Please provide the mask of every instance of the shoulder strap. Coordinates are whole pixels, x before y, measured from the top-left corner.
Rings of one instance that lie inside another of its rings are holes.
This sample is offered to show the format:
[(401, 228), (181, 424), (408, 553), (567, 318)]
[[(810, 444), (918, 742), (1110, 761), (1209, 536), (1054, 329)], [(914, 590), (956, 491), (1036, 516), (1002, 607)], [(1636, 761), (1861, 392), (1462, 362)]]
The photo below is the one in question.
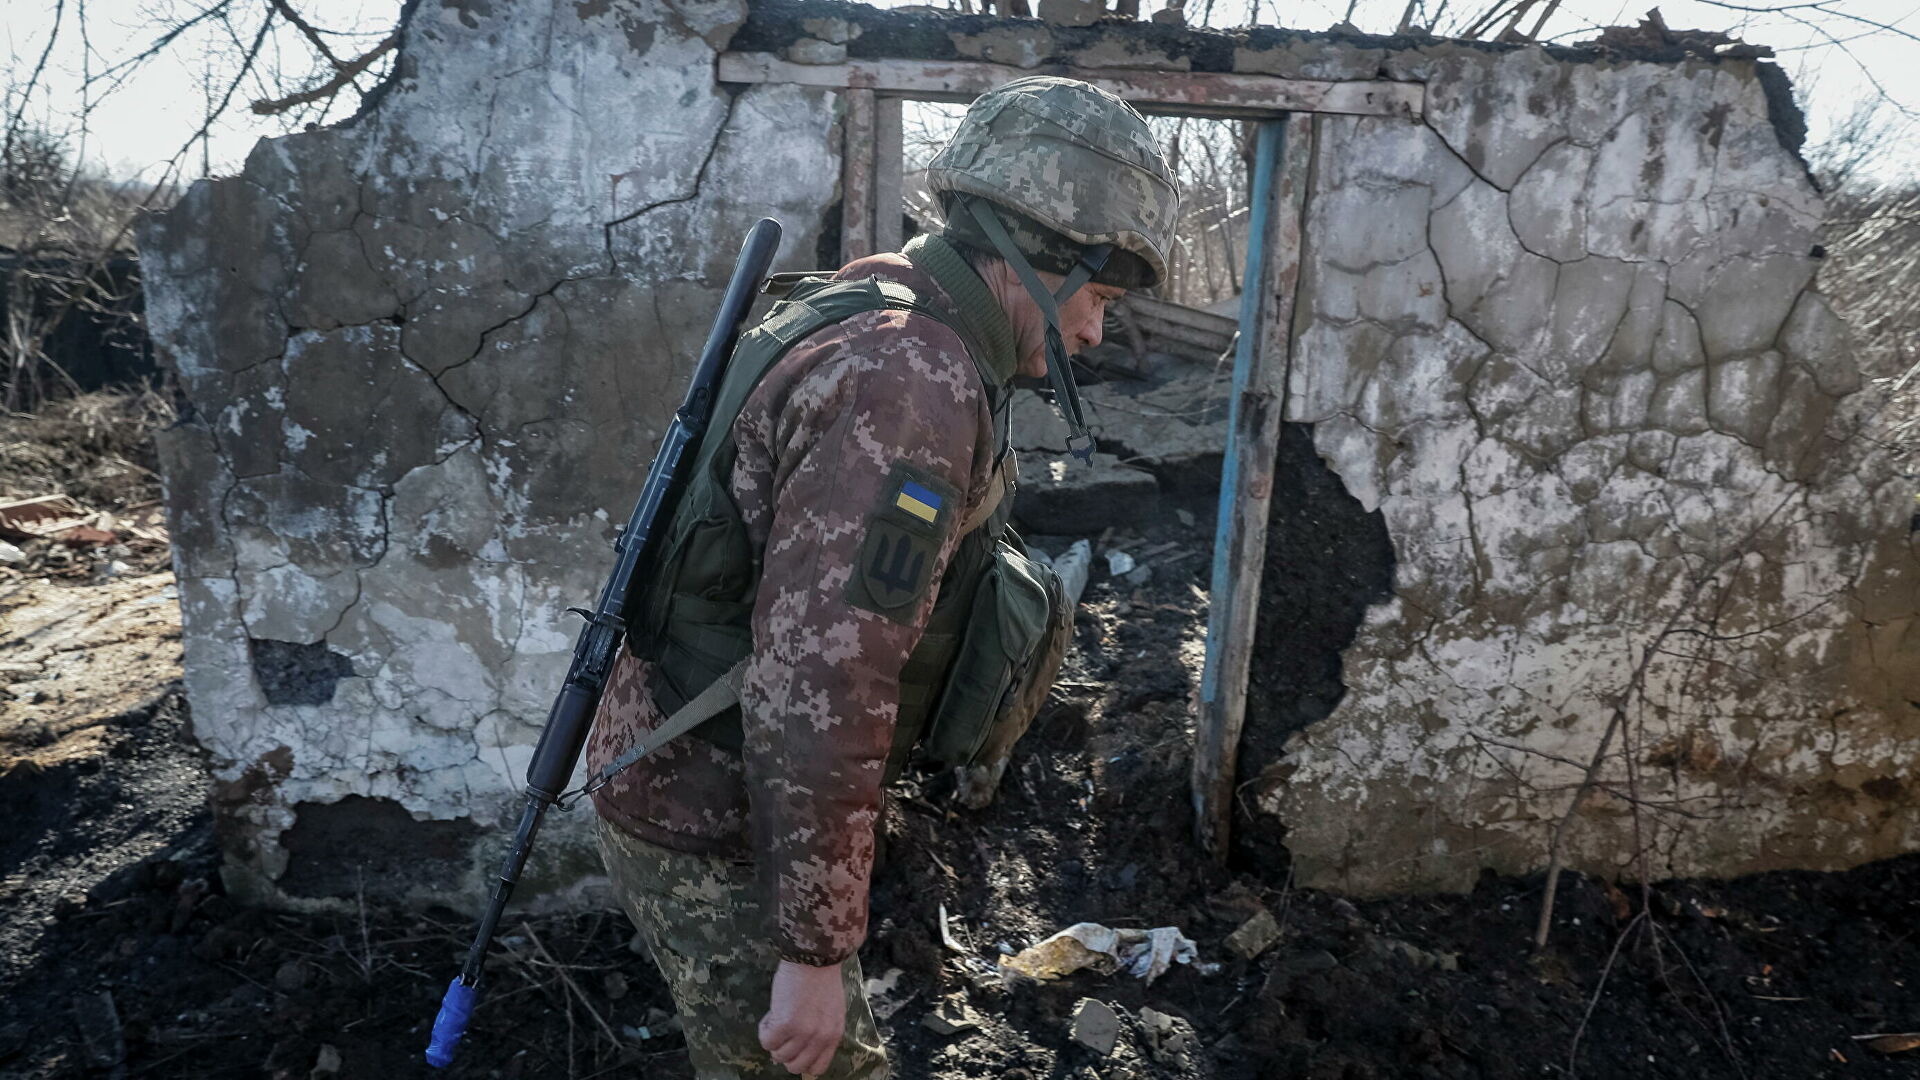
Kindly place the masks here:
[(580, 790), (581, 795), (590, 794), (602, 787), (616, 775), (667, 743), (687, 733), (737, 703), (740, 689), (749, 658), (743, 658), (677, 710), (657, 728), (647, 733), (624, 753), (600, 769)]

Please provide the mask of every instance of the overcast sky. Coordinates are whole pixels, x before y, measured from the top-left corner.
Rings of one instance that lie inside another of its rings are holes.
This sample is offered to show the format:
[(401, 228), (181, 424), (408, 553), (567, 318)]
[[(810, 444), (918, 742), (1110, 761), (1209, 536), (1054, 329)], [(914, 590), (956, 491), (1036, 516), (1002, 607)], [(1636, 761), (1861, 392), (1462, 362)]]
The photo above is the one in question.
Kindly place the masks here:
[[(1816, 143), (1836, 120), (1882, 90), (1911, 116), (1920, 117), (1920, 42), (1830, 12), (1838, 12), (1920, 34), (1920, 0), (1832, 0), (1822, 10), (1804, 3), (1780, 15), (1746, 12), (1700, 0), (1667, 0), (1660, 5), (1669, 27), (1727, 29), (1751, 42), (1773, 46), (1796, 85)], [(249, 20), (186, 35), (164, 55), (146, 64), (95, 109), (85, 140), (86, 160), (116, 173), (154, 176), (201, 124), (209, 85), (219, 90), (237, 52), (236, 39), (249, 41), (258, 28), (255, 3), (240, 3)], [(38, 116), (55, 129), (69, 128), (80, 105), (83, 70), (99, 71), (155, 38), (169, 13), (197, 9), (191, 0), (66, 0), (66, 24), (44, 76), (52, 92)], [(184, 159), (185, 176), (235, 171), (256, 139), (285, 130), (285, 119), (255, 117), (245, 105), (273, 91), (263, 80), (241, 87), (229, 116)], [(390, 28), (399, 4), (393, 0), (305, 0), (297, 5), (329, 31), (337, 54), (350, 57), (375, 44)], [(9, 53), (7, 83), (22, 84), (45, 43), (57, 0), (0, 0), (7, 13), (0, 43)], [(1567, 44), (1591, 37), (1598, 26), (1638, 22), (1650, 0), (1564, 0), (1542, 36)], [(1261, 22), (1312, 30), (1325, 29), (1346, 14), (1347, 0), (1254, 0)], [(1407, 0), (1355, 0), (1352, 19), (1363, 31), (1391, 32)], [(1920, 139), (1908, 138), (1881, 158), (1878, 173), (1889, 180), (1920, 174)], [(262, 55), (266, 63), (304, 63), (305, 45), (291, 30), (271, 34)], [(1247, 22), (1249, 0), (1215, 0), (1211, 24), (1235, 25)], [(359, 102), (348, 92), (328, 119), (349, 115)], [(75, 13), (85, 10), (90, 53), (83, 49)], [(1448, 0), (1462, 11), (1484, 6), (1486, 0)], [(1188, 0), (1189, 15), (1196, 15), (1207, 0)], [(1763, 6), (1773, 0), (1734, 0), (1748, 6)], [(1148, 12), (1165, 0), (1142, 0)], [(1419, 0), (1432, 10), (1440, 0)]]

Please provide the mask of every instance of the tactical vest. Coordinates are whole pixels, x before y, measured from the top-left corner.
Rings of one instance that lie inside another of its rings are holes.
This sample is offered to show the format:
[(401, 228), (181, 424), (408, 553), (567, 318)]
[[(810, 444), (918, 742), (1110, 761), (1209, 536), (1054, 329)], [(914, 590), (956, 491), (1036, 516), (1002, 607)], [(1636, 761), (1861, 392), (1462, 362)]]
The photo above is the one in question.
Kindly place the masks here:
[[(788, 351), (811, 334), (859, 314), (879, 310), (899, 310), (930, 317), (956, 330), (975, 365), (993, 417), (995, 469), (1007, 479), (1005, 495), (983, 520), (970, 520), (943, 575), (926, 631), (900, 671), (897, 720), (886, 772), (889, 780), (898, 774), (942, 697), (965, 696), (966, 686), (948, 687), (955, 658), (970, 641), (966, 632), (983, 584), (992, 591), (994, 652), (1013, 651), (996, 640), (1003, 628), (1014, 638), (1040, 637), (1046, 624), (1049, 592), (1044, 581), (1007, 580), (1009, 555), (1021, 561), (1018, 539), (1006, 527), (1011, 508), (1009, 384), (982, 363), (983, 349), (961, 322), (905, 286), (872, 278), (846, 281), (788, 275), (798, 280), (759, 324), (741, 336), (718, 392), (712, 419), (691, 458), (686, 480), (629, 626), (628, 647), (655, 666), (650, 691), (663, 712), (669, 715), (752, 651), (751, 616), (762, 571), (761, 559), (732, 500), (728, 484), (737, 458), (732, 428), (751, 391)], [(694, 735), (737, 752), (744, 741), (738, 704), (693, 729)], [(950, 759), (970, 752), (965, 745), (943, 747), (942, 756)], [(959, 736), (961, 743), (976, 741), (971, 730)], [(1039, 577), (1020, 569), (1010, 577)]]

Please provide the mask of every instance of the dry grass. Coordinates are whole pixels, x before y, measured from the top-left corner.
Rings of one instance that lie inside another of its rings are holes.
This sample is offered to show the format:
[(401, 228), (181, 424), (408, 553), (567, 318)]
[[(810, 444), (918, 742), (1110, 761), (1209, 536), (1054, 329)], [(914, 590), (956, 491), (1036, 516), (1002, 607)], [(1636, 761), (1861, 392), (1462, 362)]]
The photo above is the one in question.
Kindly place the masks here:
[(1829, 255), (1821, 274), (1821, 288), (1848, 324), (1858, 364), (1869, 385), (1885, 395), (1885, 404), (1868, 435), (1895, 447), (1904, 461), (1920, 461), (1920, 185), (1901, 189), (1839, 190), (1830, 199), (1827, 233)]
[(172, 423), (176, 413), (169, 398), (150, 388), (93, 392), (48, 402), (36, 413), (0, 414), (0, 500), (64, 492), (90, 508), (120, 510), (150, 504), (162, 495), (153, 438), (156, 431)]

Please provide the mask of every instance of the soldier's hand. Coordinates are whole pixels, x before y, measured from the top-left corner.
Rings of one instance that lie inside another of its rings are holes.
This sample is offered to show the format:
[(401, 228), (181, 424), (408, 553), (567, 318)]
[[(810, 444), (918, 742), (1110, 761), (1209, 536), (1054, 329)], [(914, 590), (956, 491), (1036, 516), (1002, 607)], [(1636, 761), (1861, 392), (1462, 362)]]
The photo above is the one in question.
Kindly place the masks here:
[(811, 1077), (824, 1073), (832, 1062), (843, 1035), (845, 1023), (845, 999), (840, 966), (815, 967), (782, 960), (774, 976), (769, 1010), (758, 1025), (759, 1041), (777, 1063), (796, 1075)]

